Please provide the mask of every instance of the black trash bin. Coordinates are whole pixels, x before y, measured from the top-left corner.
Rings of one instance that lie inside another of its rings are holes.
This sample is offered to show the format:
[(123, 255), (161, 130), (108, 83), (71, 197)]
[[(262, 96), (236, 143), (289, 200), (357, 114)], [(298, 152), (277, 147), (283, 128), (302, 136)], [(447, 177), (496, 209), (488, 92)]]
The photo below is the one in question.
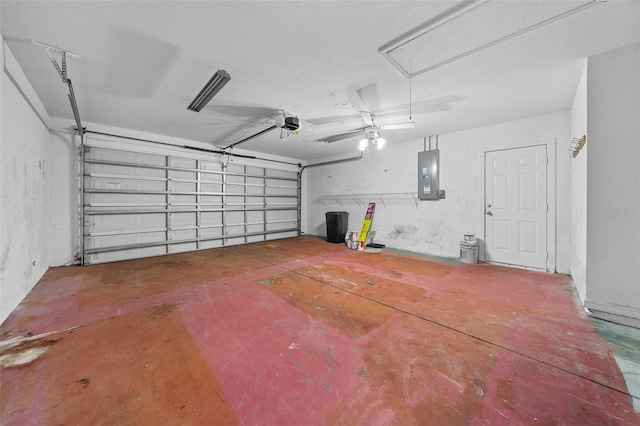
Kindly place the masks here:
[(348, 226), (348, 212), (327, 212), (326, 215), (327, 237), (327, 242), (336, 243), (344, 243), (347, 230)]

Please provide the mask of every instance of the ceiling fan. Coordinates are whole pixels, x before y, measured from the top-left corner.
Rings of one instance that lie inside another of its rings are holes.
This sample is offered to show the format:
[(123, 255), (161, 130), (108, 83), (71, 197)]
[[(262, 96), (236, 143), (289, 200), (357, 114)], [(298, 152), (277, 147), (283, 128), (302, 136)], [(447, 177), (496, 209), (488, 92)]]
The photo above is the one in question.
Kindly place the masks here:
[(380, 136), (379, 131), (384, 130), (396, 130), (414, 128), (416, 123), (412, 121), (407, 122), (395, 123), (379, 126), (374, 123), (375, 115), (367, 111), (360, 111), (361, 116), (365, 125), (364, 127), (359, 128), (322, 138), (319, 139), (320, 142), (331, 143), (359, 136), (363, 137), (359, 148), (364, 151), (368, 151), (368, 148), (372, 145), (378, 146), (379, 148), (384, 144), (385, 140)]

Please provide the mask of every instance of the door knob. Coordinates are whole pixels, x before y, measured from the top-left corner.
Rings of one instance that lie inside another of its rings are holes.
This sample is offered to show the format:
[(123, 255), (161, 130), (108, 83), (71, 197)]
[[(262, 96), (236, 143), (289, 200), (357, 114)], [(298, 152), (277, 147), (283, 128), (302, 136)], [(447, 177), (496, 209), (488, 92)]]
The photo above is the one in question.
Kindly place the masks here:
[(493, 213), (491, 211), (487, 211), (487, 213), (486, 214), (490, 216), (493, 216)]
[(486, 207), (491, 208), (492, 206), (492, 204), (490, 203), (486, 205), (488, 206)]

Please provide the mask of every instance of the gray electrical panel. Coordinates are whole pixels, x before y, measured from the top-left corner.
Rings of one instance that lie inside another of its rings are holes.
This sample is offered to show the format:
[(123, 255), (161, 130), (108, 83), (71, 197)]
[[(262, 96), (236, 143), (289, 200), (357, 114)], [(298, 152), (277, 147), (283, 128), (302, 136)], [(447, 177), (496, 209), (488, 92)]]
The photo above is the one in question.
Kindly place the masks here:
[(418, 152), (418, 198), (421, 200), (437, 200), (444, 195), (439, 195), (439, 150), (429, 150), (429, 151)]

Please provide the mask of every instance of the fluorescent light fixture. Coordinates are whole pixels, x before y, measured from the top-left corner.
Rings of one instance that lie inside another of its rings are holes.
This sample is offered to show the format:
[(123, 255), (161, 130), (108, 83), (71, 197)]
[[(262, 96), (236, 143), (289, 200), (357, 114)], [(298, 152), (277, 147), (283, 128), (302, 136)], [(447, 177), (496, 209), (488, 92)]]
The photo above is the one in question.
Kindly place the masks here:
[(413, 77), (512, 39), (608, 0), (519, 1), (505, 1), (473, 0), (462, 2), (413, 29), (379, 48), (379, 53), (403, 74), (407, 78)]
[(225, 70), (218, 70), (198, 94), (187, 108), (188, 109), (199, 113), (203, 107), (230, 81), (230, 76)]

